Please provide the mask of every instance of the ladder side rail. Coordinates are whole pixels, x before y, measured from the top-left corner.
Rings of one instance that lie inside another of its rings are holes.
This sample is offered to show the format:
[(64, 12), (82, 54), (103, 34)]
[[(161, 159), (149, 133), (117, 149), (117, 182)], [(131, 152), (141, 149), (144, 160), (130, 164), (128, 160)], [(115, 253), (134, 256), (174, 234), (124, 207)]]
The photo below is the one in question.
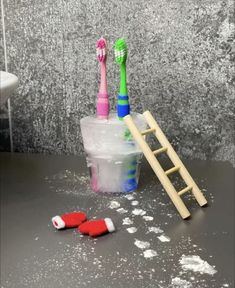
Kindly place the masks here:
[(192, 191), (193, 194), (200, 206), (203, 206), (207, 204), (207, 200), (206, 199), (193, 179), (175, 151), (163, 132), (149, 111), (145, 111), (143, 114), (150, 128), (154, 128), (156, 129), (154, 134), (162, 146), (168, 148), (166, 152), (171, 160), (175, 166), (180, 166), (179, 172), (182, 177), (188, 186), (193, 186)]
[(127, 126), (129, 129), (132, 135), (139, 145), (150, 165), (163, 186), (167, 193), (170, 198), (183, 219), (187, 218), (191, 215), (189, 211), (180, 197), (176, 191), (174, 187), (167, 176), (166, 175), (163, 169), (150, 148), (143, 138), (141, 134), (135, 125), (130, 115), (128, 115), (124, 117), (124, 121)]

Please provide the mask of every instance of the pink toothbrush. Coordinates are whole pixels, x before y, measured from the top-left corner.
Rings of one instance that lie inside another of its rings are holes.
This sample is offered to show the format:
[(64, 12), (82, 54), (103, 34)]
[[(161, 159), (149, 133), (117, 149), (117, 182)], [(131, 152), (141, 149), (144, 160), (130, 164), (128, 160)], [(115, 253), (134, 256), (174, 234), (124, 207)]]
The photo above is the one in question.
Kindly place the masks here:
[(101, 78), (100, 83), (99, 92), (97, 96), (97, 101), (96, 105), (97, 117), (101, 119), (107, 119), (109, 115), (109, 108), (110, 110), (109, 103), (109, 97), (107, 91), (106, 67), (107, 51), (107, 44), (105, 38), (101, 38), (97, 41), (96, 45), (97, 51), (97, 58), (100, 63), (101, 71)]

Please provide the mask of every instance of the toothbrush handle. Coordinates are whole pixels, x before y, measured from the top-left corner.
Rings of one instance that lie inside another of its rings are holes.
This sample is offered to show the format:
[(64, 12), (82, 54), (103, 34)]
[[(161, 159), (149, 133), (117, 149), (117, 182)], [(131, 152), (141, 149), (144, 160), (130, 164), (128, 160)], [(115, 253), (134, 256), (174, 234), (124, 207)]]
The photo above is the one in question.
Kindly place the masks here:
[(97, 117), (101, 119), (107, 119), (109, 115), (109, 108), (110, 110), (109, 103), (109, 97), (107, 93), (98, 93), (97, 98), (96, 109), (97, 113)]
[(118, 95), (118, 97), (117, 112), (119, 119), (121, 119), (127, 115), (130, 114), (130, 110), (129, 99), (128, 95)]
[(107, 93), (107, 85), (106, 70), (106, 62), (101, 62), (100, 65), (101, 63), (100, 70), (101, 68), (101, 73), (100, 86), (99, 93), (105, 93), (103, 94)]

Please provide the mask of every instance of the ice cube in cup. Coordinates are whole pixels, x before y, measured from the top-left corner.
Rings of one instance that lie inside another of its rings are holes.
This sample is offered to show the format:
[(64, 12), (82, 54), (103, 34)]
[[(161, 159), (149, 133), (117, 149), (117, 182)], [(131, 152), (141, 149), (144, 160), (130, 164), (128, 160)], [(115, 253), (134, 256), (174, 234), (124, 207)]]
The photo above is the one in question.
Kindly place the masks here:
[[(96, 116), (90, 116), (82, 118), (80, 121), (84, 147), (86, 153), (88, 168), (89, 166), (91, 181), (91, 186), (94, 191), (99, 192), (130, 192), (137, 189), (138, 184), (142, 152), (139, 146), (133, 139), (127, 127), (124, 122), (118, 119), (115, 113), (111, 113), (109, 119), (105, 120), (97, 119)], [(146, 129), (146, 124), (142, 115), (137, 113), (133, 113), (132, 116), (135, 123), (139, 130), (141, 131)]]

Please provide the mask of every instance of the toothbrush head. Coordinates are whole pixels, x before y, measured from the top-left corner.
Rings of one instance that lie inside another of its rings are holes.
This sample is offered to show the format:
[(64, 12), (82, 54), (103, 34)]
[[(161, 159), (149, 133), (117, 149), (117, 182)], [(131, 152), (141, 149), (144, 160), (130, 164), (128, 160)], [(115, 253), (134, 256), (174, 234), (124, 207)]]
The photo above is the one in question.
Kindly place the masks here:
[(100, 38), (97, 42), (96, 44), (97, 52), (97, 58), (99, 62), (105, 62), (107, 53), (107, 44), (105, 39), (104, 38)]
[(115, 42), (114, 48), (115, 58), (117, 64), (121, 64), (126, 62), (127, 56), (127, 45), (124, 39), (120, 38)]

